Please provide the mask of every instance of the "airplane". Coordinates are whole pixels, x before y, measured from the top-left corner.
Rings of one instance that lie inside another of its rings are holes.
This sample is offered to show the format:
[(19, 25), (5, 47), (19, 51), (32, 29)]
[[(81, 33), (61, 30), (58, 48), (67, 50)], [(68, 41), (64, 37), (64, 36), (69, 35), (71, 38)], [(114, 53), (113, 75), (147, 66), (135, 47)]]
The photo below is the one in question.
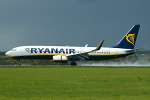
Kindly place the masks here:
[(9, 56), (18, 60), (23, 59), (49, 59), (55, 62), (66, 62), (71, 61), (71, 65), (77, 65), (76, 61), (79, 60), (93, 60), (91, 61), (100, 60), (104, 60), (113, 59), (121, 57), (125, 57), (129, 55), (133, 54), (139, 49), (134, 49), (140, 25), (134, 25), (120, 41), (116, 45), (109, 47), (102, 47), (104, 40), (102, 40), (100, 44), (96, 47), (88, 47), (87, 43), (85, 46), (85, 47), (64, 46), (24, 46), (16, 47), (11, 50), (7, 52), (6, 51), (6, 56)]

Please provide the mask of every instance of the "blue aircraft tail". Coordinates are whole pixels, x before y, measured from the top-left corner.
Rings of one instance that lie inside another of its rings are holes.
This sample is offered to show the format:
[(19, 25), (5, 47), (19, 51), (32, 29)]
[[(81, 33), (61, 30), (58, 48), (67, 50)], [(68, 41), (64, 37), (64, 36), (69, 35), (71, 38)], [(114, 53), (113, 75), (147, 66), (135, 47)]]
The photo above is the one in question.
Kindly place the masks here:
[(140, 26), (141, 25), (134, 25), (129, 31), (121, 40), (121, 41), (111, 48), (121, 48), (130, 49), (134, 49), (134, 48), (136, 41), (136, 40)]

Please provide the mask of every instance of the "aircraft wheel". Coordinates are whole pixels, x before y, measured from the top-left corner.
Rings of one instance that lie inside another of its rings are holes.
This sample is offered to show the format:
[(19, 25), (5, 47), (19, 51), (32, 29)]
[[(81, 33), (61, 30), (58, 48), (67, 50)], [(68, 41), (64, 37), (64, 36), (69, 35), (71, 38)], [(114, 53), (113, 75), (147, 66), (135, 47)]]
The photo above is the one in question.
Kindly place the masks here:
[(76, 66), (77, 64), (77, 63), (73, 61), (74, 62), (71, 62), (72, 67), (73, 66)]
[(19, 58), (18, 63), (20, 66), (21, 64), (21, 62)]

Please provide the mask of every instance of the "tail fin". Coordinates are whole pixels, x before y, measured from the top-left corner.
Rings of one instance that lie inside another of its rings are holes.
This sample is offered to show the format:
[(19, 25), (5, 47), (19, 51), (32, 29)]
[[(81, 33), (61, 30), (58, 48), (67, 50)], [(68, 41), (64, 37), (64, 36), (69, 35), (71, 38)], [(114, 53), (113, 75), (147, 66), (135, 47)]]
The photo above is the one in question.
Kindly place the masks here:
[(121, 41), (111, 48), (121, 48), (130, 49), (134, 49), (134, 46), (136, 42), (136, 40), (140, 26), (141, 25), (134, 25), (129, 31), (121, 40)]

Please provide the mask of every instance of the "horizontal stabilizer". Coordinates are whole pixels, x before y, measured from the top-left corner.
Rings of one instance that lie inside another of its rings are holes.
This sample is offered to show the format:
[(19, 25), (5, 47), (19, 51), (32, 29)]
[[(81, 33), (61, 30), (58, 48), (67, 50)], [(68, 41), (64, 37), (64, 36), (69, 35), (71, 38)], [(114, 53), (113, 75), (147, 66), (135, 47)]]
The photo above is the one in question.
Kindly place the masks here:
[(136, 52), (138, 50), (144, 49), (145, 47), (141, 48), (129, 50), (126, 50), (126, 52)]

